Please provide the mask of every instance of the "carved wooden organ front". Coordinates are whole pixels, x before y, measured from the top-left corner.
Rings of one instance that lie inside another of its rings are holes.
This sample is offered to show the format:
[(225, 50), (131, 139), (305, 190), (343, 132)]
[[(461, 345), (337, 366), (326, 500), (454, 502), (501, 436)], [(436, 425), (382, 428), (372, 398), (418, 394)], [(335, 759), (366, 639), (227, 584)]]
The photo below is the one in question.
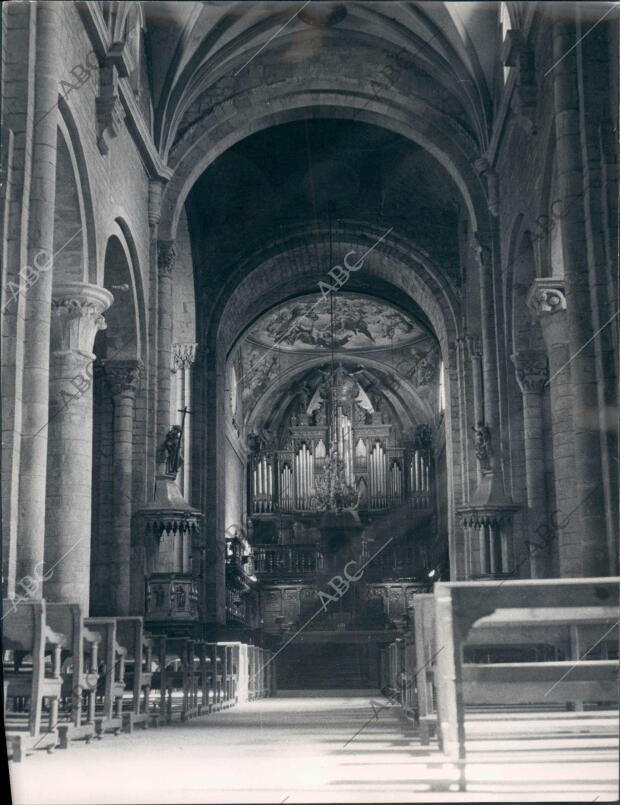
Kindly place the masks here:
[(386, 509), (410, 502), (417, 508), (431, 508), (432, 451), (419, 440), (411, 439), (408, 447), (396, 446), (394, 427), (381, 421), (382, 414), (368, 412), (354, 402), (349, 405), (338, 405), (330, 426), (321, 410), (312, 415), (293, 415), (283, 438), (284, 446), (279, 449), (260, 443), (249, 458), (249, 493), (251, 514), (268, 514), (276, 512), (310, 512), (317, 509), (316, 487), (331, 451), (336, 453), (342, 464), (345, 480), (357, 493), (357, 508), (372, 510)]

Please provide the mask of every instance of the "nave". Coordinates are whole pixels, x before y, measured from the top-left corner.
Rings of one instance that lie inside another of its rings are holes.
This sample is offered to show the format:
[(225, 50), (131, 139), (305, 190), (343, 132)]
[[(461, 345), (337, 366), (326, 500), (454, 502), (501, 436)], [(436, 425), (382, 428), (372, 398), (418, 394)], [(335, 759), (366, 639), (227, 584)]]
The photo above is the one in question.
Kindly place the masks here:
[(591, 712), (587, 730), (575, 731), (575, 714), (565, 712), (529, 713), (525, 711), (467, 714), (468, 792), (456, 792), (458, 775), (434, 745), (421, 746), (418, 735), (398, 715), (398, 709), (377, 692), (307, 691), (298, 694), (283, 691), (275, 698), (261, 700), (164, 728), (108, 737), (95, 746), (77, 742), (71, 752), (56, 751), (51, 758), (40, 752), (11, 768), (13, 804), (38, 803), (48, 805), (82, 803), (237, 803), (353, 802), (616, 801), (618, 789), (617, 744), (617, 717), (611, 713)]

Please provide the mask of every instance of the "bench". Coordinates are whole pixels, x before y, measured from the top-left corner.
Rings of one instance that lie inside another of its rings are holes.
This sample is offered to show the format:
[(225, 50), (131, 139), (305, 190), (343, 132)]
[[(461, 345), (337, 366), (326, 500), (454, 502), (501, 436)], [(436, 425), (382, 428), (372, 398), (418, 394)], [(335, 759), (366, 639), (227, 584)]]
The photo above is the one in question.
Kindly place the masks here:
[[(47, 602), (47, 621), (54, 630), (65, 635), (62, 647), (63, 664), (61, 698), (61, 705), (69, 703), (68, 707), (60, 713), (60, 718), (66, 715), (68, 723), (59, 722), (58, 727), (60, 748), (67, 749), (71, 740), (83, 739), (90, 743), (95, 734), (95, 712), (98, 676), (98, 654), (101, 635), (90, 630), (85, 626), (80, 604), (55, 603)], [(83, 706), (83, 697), (87, 698), (85, 712)]]
[(166, 635), (150, 635), (150, 640), (152, 652), (151, 657), (153, 663), (157, 666), (157, 670), (151, 675), (151, 691), (159, 691), (159, 699), (157, 705), (154, 701), (149, 716), (151, 722), (151, 726), (156, 727), (168, 722), (168, 711), (167, 698), (168, 688), (166, 662), (167, 662), (167, 654)]
[(96, 737), (101, 738), (105, 732), (111, 731), (117, 736), (122, 728), (122, 716), (123, 700), (125, 689), (125, 659), (128, 653), (127, 647), (119, 643), (117, 637), (117, 619), (112, 617), (92, 617), (84, 619), (85, 625), (89, 630), (99, 634), (101, 638), (100, 654), (99, 683), (97, 687), (97, 699), (95, 719)]
[[(620, 578), (590, 578), (569, 580), (560, 579), (495, 582), (438, 582), (434, 594), (435, 635), (433, 677), (437, 698), (438, 734), (441, 749), (460, 769), (460, 789), (465, 788), (464, 767), (466, 756), (464, 706), (469, 705), (548, 704), (570, 701), (615, 702), (617, 698), (616, 661), (586, 659), (587, 651), (617, 630)], [(550, 662), (488, 663), (464, 663), (463, 656), (466, 641), (475, 642), (476, 626), (484, 629), (501, 627), (504, 632), (528, 626), (578, 627), (589, 637), (580, 657)]]
[(117, 620), (117, 638), (119, 643), (127, 649), (127, 653), (125, 657), (125, 679), (126, 687), (131, 693), (130, 701), (123, 699), (123, 731), (131, 733), (135, 724), (139, 724), (144, 728), (148, 728), (150, 701), (149, 703), (152, 680), (152, 660), (154, 648), (154, 639), (144, 633), (143, 617), (138, 616), (119, 616)]
[[(14, 761), (20, 762), (27, 752), (35, 748), (45, 748), (51, 752), (58, 742), (58, 710), (62, 687), (61, 666), (61, 651), (66, 636), (53, 630), (48, 621), (45, 601), (22, 601), (18, 603), (7, 598), (3, 602), (3, 647), (7, 661), (12, 658), (12, 668), (9, 662), (4, 664), (3, 672), (5, 732), (8, 752)], [(47, 731), (42, 728), (43, 711), (46, 699), (49, 706), (49, 715)], [(45, 661), (46, 653), (51, 653), (51, 667), (47, 668)], [(9, 709), (12, 700), (15, 709)]]

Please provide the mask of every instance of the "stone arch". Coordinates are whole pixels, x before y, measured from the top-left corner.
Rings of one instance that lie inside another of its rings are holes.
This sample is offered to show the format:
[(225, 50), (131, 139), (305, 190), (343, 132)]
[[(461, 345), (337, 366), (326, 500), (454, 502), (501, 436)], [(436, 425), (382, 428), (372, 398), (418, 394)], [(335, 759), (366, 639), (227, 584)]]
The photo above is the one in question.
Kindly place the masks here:
[(116, 223), (116, 234), (109, 234), (104, 255), (102, 285), (114, 295), (114, 301), (106, 314), (107, 327), (97, 338), (106, 344), (103, 353), (98, 355), (105, 360), (132, 360), (141, 358), (143, 339), (141, 324), (140, 308), (137, 297), (138, 292), (132, 256), (122, 228)]
[(93, 415), (93, 453), (91, 577), (92, 599), (97, 608), (96, 614), (128, 614), (130, 603), (130, 520), (132, 508), (136, 499), (142, 502), (142, 494), (146, 438), (144, 364), (148, 364), (146, 353), (146, 329), (143, 291), (136, 248), (128, 226), (122, 218), (116, 218), (108, 229), (100, 283), (113, 294), (114, 301), (106, 313), (106, 329), (101, 331), (96, 338), (94, 351), (97, 357), (94, 374)]
[(89, 268), (87, 256), (87, 237), (83, 199), (79, 189), (80, 185), (77, 175), (77, 169), (70, 144), (59, 126), (58, 132), (56, 169), (53, 254), (53, 280), (55, 285), (72, 282), (87, 282), (89, 278)]
[[(328, 267), (329, 259), (326, 243), (328, 231), (305, 226), (269, 243), (229, 272), (227, 283), (220, 289), (206, 332), (206, 343), (210, 351), (219, 351), (223, 342), (227, 352), (251, 321), (278, 302), (304, 293), (320, 291), (317, 282), (317, 261)], [(460, 307), (455, 290), (441, 269), (428, 254), (410, 241), (391, 232), (387, 235), (373, 252), (359, 274), (351, 274), (345, 287), (350, 290), (367, 288), (368, 277), (381, 280), (412, 300), (425, 314), (440, 343), (445, 362), (449, 364), (449, 345), (458, 337)], [(356, 222), (339, 222), (333, 229), (333, 251), (342, 257), (352, 250), (361, 256), (385, 234), (386, 230)], [(326, 267), (324, 280), (331, 282)], [(399, 279), (393, 281), (394, 271)]]
[[(544, 441), (550, 447), (551, 443), (540, 434), (533, 449), (532, 422), (539, 428), (546, 415), (542, 388), (536, 395), (526, 394), (532, 382), (532, 367), (545, 367), (547, 354), (540, 323), (527, 304), (527, 298), (537, 274), (533, 235), (527, 227), (528, 219), (520, 213), (515, 220), (511, 234), (505, 282), (505, 297), (507, 325), (506, 351), (508, 404), (509, 408), (510, 474), (513, 499), (524, 506), (514, 517), (514, 536), (520, 555), (528, 556), (526, 541), (530, 532), (540, 524), (544, 507), (539, 498), (546, 499), (544, 477)], [(534, 450), (540, 475), (535, 492), (527, 487), (532, 485), (531, 464)], [(521, 576), (537, 574), (534, 559), (521, 564)], [(535, 506), (530, 505), (533, 501), (539, 501)], [(541, 482), (543, 489), (537, 489)]]
[[(329, 361), (329, 356), (324, 354), (309, 359), (280, 374), (272, 385), (268, 387), (257, 401), (247, 423), (248, 430), (256, 429), (267, 414), (271, 402), (276, 399), (286, 386), (290, 386), (311, 369), (322, 365)], [(432, 415), (432, 411), (419, 395), (411, 383), (405, 379), (398, 377), (398, 383), (400, 387), (396, 390), (386, 388), (385, 395), (396, 411), (403, 424), (412, 427), (419, 422), (427, 422)], [(379, 377), (396, 377), (396, 373), (389, 372), (385, 364), (368, 357), (360, 357), (344, 352), (334, 352), (334, 359), (337, 363), (342, 361), (343, 365), (352, 363), (372, 369)]]
[[(64, 278), (97, 284), (97, 242), (89, 175), (77, 127), (65, 99), (59, 96), (58, 105), (59, 110), (58, 123), (58, 153), (56, 187), (54, 254), (73, 236), (70, 246), (72, 250), (67, 255), (65, 262), (58, 256), (54, 258), (54, 264), (60, 266)], [(67, 210), (67, 220), (60, 209)], [(81, 276), (77, 262), (79, 259), (81, 263)], [(81, 232), (76, 233), (81, 226)]]
[[(334, 118), (359, 120), (399, 134), (423, 147), (446, 169), (458, 188), (468, 213), (473, 230), (486, 230), (488, 215), (484, 189), (480, 180), (473, 170), (472, 163), (478, 156), (474, 141), (453, 125), (452, 119), (429, 108), (428, 104), (412, 99), (408, 102), (400, 95), (397, 103), (391, 103), (384, 97), (375, 97), (370, 83), (364, 92), (352, 93), (339, 87), (326, 87), (324, 81), (315, 88), (300, 90), (298, 83), (292, 80), (278, 85), (268, 103), (260, 95), (259, 88), (249, 90), (239, 110), (232, 104), (226, 116), (219, 114), (211, 127), (208, 122), (197, 123), (184, 150), (171, 155), (170, 164), (174, 172), (163, 193), (161, 220), (159, 224), (160, 239), (174, 239), (182, 206), (196, 180), (213, 161), (234, 144), (260, 130), (284, 123), (311, 118)], [(260, 110), (254, 117), (248, 115), (246, 107)]]
[(516, 219), (510, 244), (508, 265), (506, 272), (506, 284), (508, 320), (508, 354), (523, 350), (544, 349), (542, 334), (538, 320), (532, 315), (527, 304), (527, 296), (536, 277), (536, 263), (532, 231), (525, 228), (525, 217), (519, 214)]
[[(214, 472), (218, 455), (223, 457), (225, 448), (241, 462), (242, 446), (225, 446), (225, 377), (226, 361), (231, 348), (248, 325), (266, 310), (279, 302), (317, 290), (316, 260), (310, 264), (295, 258), (294, 251), (312, 246), (314, 255), (324, 247), (323, 265), (328, 265), (327, 230), (319, 231), (322, 241), (317, 244), (305, 227), (299, 231), (272, 242), (240, 266), (221, 290), (208, 321), (202, 322), (207, 355), (201, 396), (207, 451), (202, 458), (203, 466), (195, 468), (202, 479), (201, 487), (210, 529), (216, 541), (224, 535), (226, 524), (223, 518), (232, 511), (222, 472)], [(365, 288), (357, 289), (352, 276), (346, 288), (375, 296), (367, 284), (371, 276), (419, 306), (434, 330), (446, 368), (446, 394), (448, 402), (445, 413), (448, 466), (448, 498), (450, 551), (455, 556), (455, 538), (454, 503), (463, 501), (462, 479), (459, 472), (463, 439), (459, 437), (457, 412), (460, 406), (454, 345), (460, 334), (460, 305), (454, 289), (444, 274), (428, 255), (406, 239), (391, 232), (371, 254), (365, 268)], [(374, 227), (360, 227), (349, 223), (345, 226), (337, 226), (333, 232), (333, 253), (343, 255), (354, 249), (363, 253), (386, 232)]]

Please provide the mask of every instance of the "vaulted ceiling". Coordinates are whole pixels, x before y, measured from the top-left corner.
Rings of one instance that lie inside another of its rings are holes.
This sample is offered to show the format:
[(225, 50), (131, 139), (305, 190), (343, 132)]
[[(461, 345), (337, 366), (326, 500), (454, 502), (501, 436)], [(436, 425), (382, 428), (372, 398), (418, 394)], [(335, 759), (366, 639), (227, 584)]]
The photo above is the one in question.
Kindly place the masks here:
[(149, 33), (152, 86), (155, 102), (155, 135), (160, 147), (166, 152), (172, 146), (185, 112), (197, 96), (210, 84), (214, 85), (226, 74), (233, 90), (247, 64), (260, 54), (274, 52), (283, 61), (303, 63), (310, 73), (312, 63), (320, 61), (324, 49), (335, 48), (355, 59), (354, 44), (361, 43), (384, 50), (393, 49), (415, 59), (417, 67), (432, 76), (461, 104), (477, 137), (483, 141), (488, 132), (499, 39), (498, 2), (346, 2), (257, 2), (150, 2), (143, 4)]

